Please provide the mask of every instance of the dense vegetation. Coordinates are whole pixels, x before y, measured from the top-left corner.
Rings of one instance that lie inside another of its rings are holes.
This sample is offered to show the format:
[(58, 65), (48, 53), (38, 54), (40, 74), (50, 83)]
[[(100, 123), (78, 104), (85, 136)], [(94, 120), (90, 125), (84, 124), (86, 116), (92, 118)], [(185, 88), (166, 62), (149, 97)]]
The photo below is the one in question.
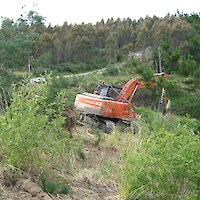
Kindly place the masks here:
[[(94, 25), (90, 24), (77, 24), (73, 25), (66, 22), (61, 26), (45, 26), (45, 19), (35, 11), (29, 11), (28, 15), (23, 15), (16, 21), (6, 18), (2, 18), (0, 32), (0, 55), (1, 67), (12, 69), (14, 68), (27, 70), (27, 63), (31, 62), (32, 70), (36, 73), (41, 73), (46, 68), (56, 70), (62, 72), (74, 72), (88, 70), (105, 66), (106, 63), (114, 63), (128, 57), (127, 56), (129, 52), (138, 52), (140, 57), (148, 60), (152, 59), (153, 63), (152, 66), (158, 64), (158, 56), (157, 49), (159, 46), (162, 56), (162, 61), (163, 69), (168, 72), (177, 71), (182, 74), (187, 75), (191, 74), (198, 78), (200, 72), (199, 67), (200, 56), (199, 51), (200, 31), (199, 24), (200, 18), (199, 14), (185, 14), (168, 15), (163, 18), (153, 17), (148, 17), (142, 18), (137, 21), (128, 18), (123, 20), (119, 19), (115, 20), (112, 18), (105, 21), (98, 22)], [(82, 64), (79, 68), (75, 70), (77, 64)]]
[[(96, 85), (102, 80), (117, 85), (122, 85), (139, 73), (144, 79), (148, 79), (159, 66), (159, 51), (162, 56), (162, 69), (169, 73), (170, 78), (169, 82), (158, 82), (158, 91), (148, 91), (153, 97), (147, 96), (141, 100), (135, 99), (134, 103), (139, 106), (138, 111), (141, 116), (141, 120), (136, 122), (137, 131), (134, 135), (129, 128), (122, 135), (117, 127), (112, 133), (102, 140), (98, 129), (93, 128), (92, 132), (97, 138), (94, 145), (98, 146), (104, 142), (111, 148), (115, 148), (118, 156), (107, 163), (98, 173), (116, 183), (120, 196), (124, 199), (198, 199), (199, 189), (199, 158), (200, 104), (199, 100), (200, 96), (199, 78), (200, 72), (200, 14), (186, 14), (168, 15), (164, 18), (150, 17), (136, 21), (129, 19), (108, 19), (107, 22), (102, 21), (95, 24), (69, 25), (66, 21), (62, 26), (46, 27), (44, 23), (44, 18), (34, 11), (30, 11), (27, 16), (22, 16), (15, 22), (6, 18), (2, 18), (0, 32), (0, 128), (0, 162), (5, 166), (12, 166), (15, 172), (24, 176), (23, 171), (42, 187), (44, 191), (52, 194), (69, 192), (69, 173), (73, 174), (76, 168), (77, 160), (84, 163), (87, 158), (83, 150), (83, 145), (85, 138), (77, 137), (73, 139), (70, 131), (73, 124), (71, 113), (76, 94), (84, 92), (92, 92)], [(153, 103), (160, 94), (161, 87), (165, 87), (172, 102), (173, 117), (169, 119), (156, 112), (142, 106)], [(22, 71), (28, 71), (27, 63), (31, 64), (31, 75), (41, 75), (46, 78), (47, 84), (35, 86), (29, 84), (29, 78)], [(62, 74), (89, 71), (103, 67), (107, 68), (101, 73), (94, 73), (89, 76), (55, 77), (54, 72)], [(134, 56), (128, 59), (128, 52)]]
[(193, 128), (188, 124), (189, 120), (184, 124), (181, 118), (176, 118), (172, 121), (162, 117), (160, 114), (140, 108), (139, 111), (143, 118), (138, 126), (140, 127), (139, 132), (134, 138), (129, 131), (128, 135), (122, 135), (117, 131), (110, 136), (110, 141), (117, 149), (121, 149), (121, 170), (119, 176), (120, 191), (122, 196), (127, 200), (139, 199), (198, 199), (199, 169), (199, 154), (198, 150), (199, 146), (199, 139), (193, 132)]

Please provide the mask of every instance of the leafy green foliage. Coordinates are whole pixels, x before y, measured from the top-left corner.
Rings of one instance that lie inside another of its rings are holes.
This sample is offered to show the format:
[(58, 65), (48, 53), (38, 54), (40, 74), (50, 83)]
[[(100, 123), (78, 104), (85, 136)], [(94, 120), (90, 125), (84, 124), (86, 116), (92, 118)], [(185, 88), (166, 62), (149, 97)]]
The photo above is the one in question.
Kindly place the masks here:
[(118, 69), (112, 65), (108, 65), (106, 68), (106, 69), (103, 73), (104, 76), (117, 76), (119, 73)]
[(4, 19), (2, 23), (2, 27), (0, 30), (0, 39), (1, 43), (0, 52), (1, 65), (5, 66), (6, 67), (20, 67), (27, 64), (27, 57), (31, 55), (32, 53), (32, 48), (36, 39), (38, 35), (37, 33), (33, 32), (31, 32), (28, 28), (28, 26), (20, 26), (23, 25), (19, 23), (18, 25), (11, 20), (7, 19)]
[(191, 14), (180, 14), (180, 17), (187, 21), (192, 27), (193, 29), (194, 30), (190, 32), (189, 36), (190, 52), (194, 57), (194, 58), (198, 63), (200, 60), (200, 52), (199, 54), (200, 46), (200, 27), (199, 23), (200, 19), (200, 14), (198, 13), (195, 13)]
[(4, 17), (1, 22), (0, 35), (1, 47), (0, 55), (1, 61), (4, 66), (14, 67), (25, 66), (27, 63), (27, 56), (33, 56), (33, 62), (32, 64), (35, 69), (50, 68), (53, 66), (54, 70), (60, 73), (65, 72), (76, 73), (80, 71), (85, 71), (104, 67), (108, 63), (113, 63), (126, 60), (128, 51), (139, 52), (143, 51), (144, 55), (142, 59), (149, 60), (149, 56), (145, 54), (147, 48), (154, 48), (153, 63), (158, 62), (158, 56), (157, 49), (159, 46), (163, 49), (161, 51), (163, 64), (165, 71), (173, 71), (177, 64), (178, 59), (189, 54), (193, 56), (195, 61), (199, 62), (199, 15), (197, 14), (177, 16), (173, 15), (168, 15), (164, 18), (148, 17), (138, 21), (127, 19), (119, 20), (110, 19), (105, 23), (99, 22), (95, 25), (88, 24), (70, 25), (66, 23), (62, 26), (50, 27), (52, 26), (45, 27), (44, 18), (36, 12), (31, 10), (26, 16), (22, 16), (15, 22)]
[(0, 67), (0, 111), (1, 111), (7, 108), (5, 107), (10, 104), (11, 97), (12, 93), (12, 90), (11, 85), (16, 84), (22, 79), (22, 78), (14, 74), (12, 70), (3, 68), (4, 67)]
[(70, 109), (74, 108), (73, 107), (75, 97), (79, 91), (80, 90), (78, 87), (80, 83), (81, 81), (82, 83), (82, 79), (83, 78), (74, 76), (75, 77), (58, 77), (60, 78), (55, 77), (50, 80), (50, 84), (48, 85), (48, 89), (47, 96), (46, 100), (45, 100), (48, 104), (53, 103), (55, 106), (65, 110)]
[(133, 67), (137, 67), (137, 60), (134, 58), (132, 58), (131, 61), (131, 63)]
[(194, 77), (195, 76), (191, 76), (183, 77), (185, 76), (180, 76), (176, 74), (177, 75), (170, 75), (170, 79), (165, 86), (165, 84), (163, 85), (166, 89), (168, 95), (172, 102), (172, 109), (175, 114), (184, 116), (188, 115), (194, 118), (199, 119), (200, 119), (200, 114), (199, 116), (200, 111), (199, 109), (200, 105), (199, 98), (199, 79)]
[(187, 92), (180, 91), (179, 96), (173, 97), (171, 98), (173, 102), (173, 106), (176, 114), (183, 115), (191, 115), (189, 116), (193, 117), (197, 119), (200, 119), (200, 109), (199, 94), (194, 94), (190, 95), (189, 96)]
[(21, 78), (16, 76), (13, 72), (12, 70), (8, 69), (7, 69), (0, 67), (0, 85), (3, 89), (4, 87), (4, 90), (8, 90), (13, 82), (15, 85), (17, 82), (21, 80)]
[[(1, 157), (3, 157), (5, 162), (18, 168), (25, 170), (44, 169), (50, 165), (47, 163), (52, 163), (56, 166), (57, 161), (62, 158), (65, 162), (69, 164), (72, 154), (71, 142), (69, 138), (69, 134), (63, 129), (64, 118), (59, 113), (55, 113), (55, 110), (51, 106), (46, 104), (45, 101), (47, 90), (46, 86), (31, 87), (31, 86), (22, 85), (20, 88), (15, 88), (12, 95), (11, 105), (7, 107), (5, 112), (0, 114), (0, 137)], [(65, 155), (62, 153), (65, 152)]]
[(140, 139), (136, 139), (123, 153), (123, 165), (120, 178), (120, 182), (122, 195), (127, 199), (179, 199), (177, 198), (186, 199), (197, 199), (198, 195), (199, 173), (199, 144), (199, 139), (189, 127), (187, 124), (182, 124), (180, 120), (175, 118), (175, 121), (171, 121), (149, 111), (144, 113), (141, 109), (142, 117), (146, 116), (145, 123), (142, 127)]
[(191, 55), (188, 55), (186, 58), (182, 57), (179, 60), (179, 67), (178, 72), (183, 75), (185, 76), (192, 75), (195, 77), (199, 77), (200, 74), (199, 73), (200, 65), (193, 59)]
[(137, 73), (141, 76), (144, 81), (148, 81), (152, 79), (153, 75), (155, 72), (145, 65), (144, 64), (140, 65), (138, 68), (137, 66), (136, 73)]

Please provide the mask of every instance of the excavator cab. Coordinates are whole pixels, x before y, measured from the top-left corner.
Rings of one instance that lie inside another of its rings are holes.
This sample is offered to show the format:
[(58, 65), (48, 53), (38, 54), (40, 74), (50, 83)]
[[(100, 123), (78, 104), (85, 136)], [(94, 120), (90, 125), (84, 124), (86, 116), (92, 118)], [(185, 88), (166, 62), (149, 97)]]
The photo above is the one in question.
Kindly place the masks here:
[(94, 92), (94, 94), (96, 94), (100, 96), (106, 96), (107, 97), (108, 96), (108, 92), (110, 88), (109, 89), (109, 85), (103, 83), (99, 85), (98, 85)]
[(107, 84), (106, 84), (103, 82), (97, 86), (94, 92), (94, 94), (96, 94), (103, 97), (109, 97), (114, 99), (112, 100), (116, 99), (116, 98), (119, 94), (122, 88), (120, 87), (114, 86)]

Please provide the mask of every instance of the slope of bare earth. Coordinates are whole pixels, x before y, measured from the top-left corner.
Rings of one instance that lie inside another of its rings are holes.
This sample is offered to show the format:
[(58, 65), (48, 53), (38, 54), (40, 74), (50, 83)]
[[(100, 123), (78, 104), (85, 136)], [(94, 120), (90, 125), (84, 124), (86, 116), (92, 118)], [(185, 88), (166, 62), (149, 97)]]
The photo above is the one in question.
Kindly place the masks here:
[[(70, 191), (69, 195), (57, 195), (59, 194), (53, 196), (44, 192), (41, 188), (28, 177), (16, 176), (13, 172), (9, 167), (0, 167), (0, 200), (58, 200), (56, 199), (65, 200), (118, 200), (120, 199), (118, 194), (116, 177), (114, 173), (111, 173), (112, 169), (112, 163), (117, 161), (118, 157), (118, 153), (117, 150), (106, 144), (105, 140), (107, 136), (102, 133), (100, 143), (96, 144), (97, 142), (97, 136), (91, 133), (90, 129), (83, 127), (78, 127), (73, 133), (73, 138), (76, 139), (81, 137), (83, 141), (83, 146), (84, 162), (81, 158), (77, 158), (74, 164), (73, 169), (74, 167), (73, 174), (70, 176), (69, 181)], [(109, 167), (111, 168), (109, 171)]]

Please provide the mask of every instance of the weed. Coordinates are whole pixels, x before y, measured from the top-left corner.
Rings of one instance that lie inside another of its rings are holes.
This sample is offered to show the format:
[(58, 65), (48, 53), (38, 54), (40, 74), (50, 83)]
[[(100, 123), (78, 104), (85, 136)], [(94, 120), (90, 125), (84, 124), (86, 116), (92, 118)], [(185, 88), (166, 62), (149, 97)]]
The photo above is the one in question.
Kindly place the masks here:
[(94, 125), (96, 126), (93, 126), (91, 130), (92, 134), (94, 134), (96, 136), (96, 140), (94, 141), (95, 145), (99, 145), (99, 144), (101, 141), (102, 137), (102, 133), (98, 126), (99, 125)]
[(82, 149), (83, 148), (79, 148), (78, 150), (78, 154), (81, 159), (84, 160), (86, 159), (86, 157)]
[(59, 183), (59, 182), (55, 180), (51, 180), (47, 175), (43, 173), (42, 175), (41, 173), (40, 180), (40, 185), (43, 191), (47, 193), (54, 194), (69, 194), (69, 188), (68, 184), (64, 183)]

